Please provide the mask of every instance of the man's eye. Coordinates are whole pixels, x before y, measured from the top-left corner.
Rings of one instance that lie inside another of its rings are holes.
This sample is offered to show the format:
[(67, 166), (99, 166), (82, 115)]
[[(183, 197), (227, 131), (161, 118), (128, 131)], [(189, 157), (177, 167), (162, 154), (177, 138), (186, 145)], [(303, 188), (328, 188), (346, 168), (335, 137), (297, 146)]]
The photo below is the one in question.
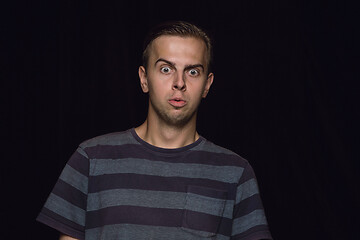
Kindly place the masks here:
[(168, 67), (162, 67), (160, 70), (161, 72), (166, 74), (171, 72), (171, 69)]
[(199, 71), (195, 69), (191, 69), (190, 71), (189, 69), (189, 74), (192, 76), (198, 76), (199, 75)]

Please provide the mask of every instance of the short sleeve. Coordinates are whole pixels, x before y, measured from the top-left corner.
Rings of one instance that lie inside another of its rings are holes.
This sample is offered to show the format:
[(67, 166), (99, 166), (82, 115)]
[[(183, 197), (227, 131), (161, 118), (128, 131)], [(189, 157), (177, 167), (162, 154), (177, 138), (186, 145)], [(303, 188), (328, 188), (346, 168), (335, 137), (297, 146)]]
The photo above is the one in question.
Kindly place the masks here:
[(65, 166), (59, 178), (37, 218), (37, 221), (41, 222), (69, 236), (80, 239), (84, 239), (85, 233), (85, 223), (87, 199), (88, 187), (88, 183), (89, 161), (87, 155), (80, 146), (71, 157)]
[(265, 214), (259, 192), (257, 181), (253, 170), (249, 163), (245, 168), (242, 176), (239, 181), (237, 188), (236, 199), (234, 209), (233, 223), (232, 232), (232, 239), (252, 240), (267, 239), (272, 239), (268, 226)]

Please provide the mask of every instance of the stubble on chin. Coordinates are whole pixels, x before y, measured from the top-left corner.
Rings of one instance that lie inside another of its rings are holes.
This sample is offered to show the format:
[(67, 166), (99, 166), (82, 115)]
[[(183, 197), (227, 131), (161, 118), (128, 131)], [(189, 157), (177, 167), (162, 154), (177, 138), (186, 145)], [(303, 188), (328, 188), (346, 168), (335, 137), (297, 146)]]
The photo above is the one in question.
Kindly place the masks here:
[(196, 113), (196, 111), (195, 111), (191, 113), (186, 113), (185, 111), (181, 111), (184, 109), (179, 108), (180, 113), (171, 113), (171, 111), (160, 109), (154, 105), (152, 105), (152, 107), (155, 113), (161, 121), (162, 122), (167, 125), (173, 127), (177, 128), (181, 128), (188, 124), (193, 117)]

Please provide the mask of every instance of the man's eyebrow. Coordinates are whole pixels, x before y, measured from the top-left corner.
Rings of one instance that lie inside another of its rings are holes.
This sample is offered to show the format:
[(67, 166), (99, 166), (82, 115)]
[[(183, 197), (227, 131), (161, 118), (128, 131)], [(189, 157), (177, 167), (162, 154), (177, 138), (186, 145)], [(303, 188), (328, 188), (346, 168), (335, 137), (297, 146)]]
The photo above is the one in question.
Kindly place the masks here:
[[(202, 68), (203, 72), (205, 70), (204, 66), (201, 64), (193, 64), (189, 65), (186, 65), (184, 70), (188, 70), (194, 68), (198, 68), (198, 67)], [(158, 62), (162, 62), (161, 61), (166, 63), (174, 67), (175, 67), (176, 64), (168, 60), (161, 58), (160, 58), (155, 62), (155, 66)]]
[(160, 58), (155, 62), (155, 66), (158, 62), (162, 62), (161, 61), (166, 63), (172, 66), (176, 66), (174, 65), (176, 64), (168, 60), (161, 58)]
[(201, 64), (194, 64), (192, 65), (187, 65), (185, 66), (185, 70), (188, 70), (194, 68), (200, 68), (198, 67), (202, 68), (203, 72), (205, 70), (204, 66)]

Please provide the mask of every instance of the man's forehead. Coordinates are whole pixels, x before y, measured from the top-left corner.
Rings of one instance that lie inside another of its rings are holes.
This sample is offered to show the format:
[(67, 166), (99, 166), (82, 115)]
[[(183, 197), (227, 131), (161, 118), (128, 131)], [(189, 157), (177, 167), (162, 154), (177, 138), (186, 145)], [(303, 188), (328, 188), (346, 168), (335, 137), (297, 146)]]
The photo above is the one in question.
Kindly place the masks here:
[(174, 43), (188, 45), (194, 44), (200, 46), (202, 47), (200, 48), (206, 48), (206, 46), (205, 42), (201, 39), (196, 37), (191, 36), (187, 36), (167, 35), (163, 35), (158, 37), (152, 41), (152, 46), (158, 46), (158, 45), (162, 46), (162, 45), (167, 43), (169, 44)]
[(152, 42), (151, 46), (150, 57), (153, 61), (157, 61), (159, 58), (174, 57), (182, 57), (186, 58), (191, 59), (198, 62), (206, 62), (206, 45), (201, 39), (193, 37), (171, 36), (164, 35), (157, 38)]

